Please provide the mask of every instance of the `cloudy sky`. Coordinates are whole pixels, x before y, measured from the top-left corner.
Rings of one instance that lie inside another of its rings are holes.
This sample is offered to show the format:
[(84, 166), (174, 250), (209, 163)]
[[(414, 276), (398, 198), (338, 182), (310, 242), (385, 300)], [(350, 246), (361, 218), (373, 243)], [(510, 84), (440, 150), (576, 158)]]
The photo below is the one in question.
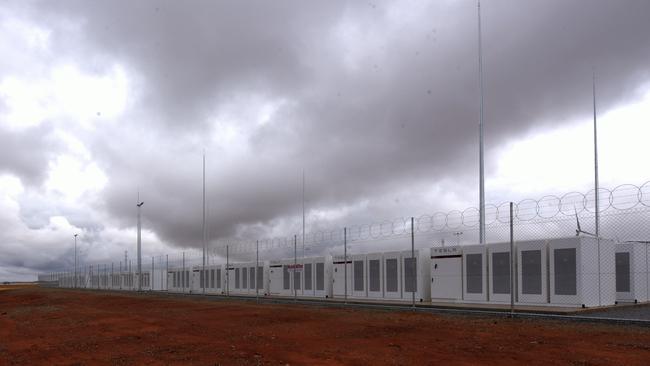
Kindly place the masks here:
[[(4, 1), (0, 6), (0, 186), (0, 279), (32, 279), (34, 273), (70, 266), (74, 232), (80, 234), (81, 256), (87, 261), (121, 257), (125, 249), (134, 254), (137, 191), (143, 200), (144, 252), (151, 256), (201, 245), (201, 198), (202, 154), (205, 149), (209, 240), (232, 238), (252, 239), (296, 234), (301, 228), (301, 174), (306, 173), (307, 230), (478, 206), (478, 120), (477, 2), (468, 0), (394, 1)], [(650, 3), (646, 0), (536, 0), (522, 2), (491, 0), (482, 2), (486, 151), (486, 198), (495, 203), (592, 188), (592, 71), (596, 72), (602, 185), (611, 188), (622, 183), (642, 184), (650, 179), (647, 144), (650, 128)]]

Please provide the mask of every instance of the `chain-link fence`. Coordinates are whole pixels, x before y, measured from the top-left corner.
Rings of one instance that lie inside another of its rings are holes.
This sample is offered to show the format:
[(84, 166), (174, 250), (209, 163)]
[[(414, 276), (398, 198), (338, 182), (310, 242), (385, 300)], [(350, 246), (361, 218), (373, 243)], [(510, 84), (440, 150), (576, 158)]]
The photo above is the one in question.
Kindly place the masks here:
[(386, 302), (413, 306), (454, 307), (512, 311), (574, 314), (584, 308), (598, 310), (590, 316), (650, 318), (650, 307), (642, 306), (631, 312), (626, 304), (647, 303), (649, 299), (650, 181), (640, 186), (625, 184), (610, 190), (604, 189), (583, 193), (578, 192), (485, 206), (486, 243), (479, 243), (479, 210), (474, 208), (414, 216), (278, 238), (254, 240), (223, 240), (211, 243), (206, 253), (196, 249), (142, 259), (142, 274), (137, 273), (137, 266), (132, 259), (100, 264), (82, 264), (71, 270), (40, 275), (39, 280), (56, 282), (63, 287), (133, 290), (236, 296), (319, 298), (337, 302)]

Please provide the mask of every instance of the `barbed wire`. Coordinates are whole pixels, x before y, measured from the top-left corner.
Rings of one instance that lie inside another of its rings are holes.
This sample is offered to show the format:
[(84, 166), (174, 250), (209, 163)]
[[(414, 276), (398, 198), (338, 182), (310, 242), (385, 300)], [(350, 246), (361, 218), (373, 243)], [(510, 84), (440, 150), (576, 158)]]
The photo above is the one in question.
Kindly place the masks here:
[[(479, 222), (479, 210), (475, 207), (470, 207), (463, 210), (454, 210), (410, 217), (401, 217), (362, 224), (352, 225), (345, 227), (347, 244), (360, 244), (372, 242), (379, 242), (411, 235), (411, 219), (413, 223), (413, 234), (420, 236), (442, 238), (457, 234), (478, 232)], [(512, 204), (515, 224), (521, 227), (554, 223), (564, 225), (561, 231), (564, 235), (571, 234), (576, 217), (594, 216), (595, 212), (595, 192), (593, 189), (585, 193), (575, 191), (560, 195), (546, 195), (538, 199), (526, 198)], [(650, 181), (641, 185), (623, 184), (611, 189), (603, 188), (599, 189), (599, 212), (603, 218), (618, 214), (650, 213)], [(233, 257), (238, 255), (277, 250), (290, 249), (296, 245), (303, 246), (302, 235), (291, 235), (252, 240), (237, 238), (222, 239), (211, 242), (206, 253), (209, 261), (218, 258), (225, 258), (226, 252)], [(323, 230), (316, 230), (305, 233), (304, 247), (309, 248), (323, 248), (337, 246), (342, 246), (344, 240), (343, 227)], [(495, 233), (507, 227), (510, 222), (510, 202), (485, 205), (486, 228)], [(182, 262), (183, 252), (188, 263), (202, 259), (201, 249), (190, 248), (171, 255), (161, 254), (153, 256), (156, 264)], [(84, 262), (84, 266), (104, 262)]]
[[(585, 193), (574, 191), (561, 196), (547, 195), (538, 199), (526, 198), (514, 203), (514, 219), (519, 222), (543, 220), (595, 213), (595, 192), (593, 189)], [(455, 210), (421, 215), (413, 218), (414, 233), (439, 232), (447, 232), (456, 230), (479, 229), (479, 208), (470, 207), (463, 210)], [(600, 188), (598, 193), (599, 213), (622, 212), (641, 207), (650, 209), (650, 180), (639, 186), (632, 184), (622, 184), (612, 189)], [(354, 242), (373, 240), (404, 235), (411, 232), (411, 217), (399, 217), (389, 220), (384, 220), (372, 223), (352, 225), (347, 227), (347, 241)], [(305, 233), (305, 245), (319, 245), (325, 243), (335, 244), (343, 241), (343, 227), (326, 230), (318, 230)], [(503, 202), (499, 204), (489, 204), (485, 205), (486, 227), (510, 223), (510, 202)], [(211, 246), (219, 253), (227, 247), (232, 250), (250, 250), (255, 248), (255, 241), (227, 239)], [(290, 237), (277, 237), (258, 240), (261, 247), (283, 248), (292, 246), (294, 238)], [(302, 235), (297, 239), (302, 245)]]

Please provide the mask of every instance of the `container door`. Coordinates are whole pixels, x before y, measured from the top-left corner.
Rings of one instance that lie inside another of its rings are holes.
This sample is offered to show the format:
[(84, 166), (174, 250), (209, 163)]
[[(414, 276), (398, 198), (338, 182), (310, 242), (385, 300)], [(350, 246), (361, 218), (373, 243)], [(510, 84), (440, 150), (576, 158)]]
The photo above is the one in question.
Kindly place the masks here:
[(431, 293), (432, 301), (441, 300), (458, 300), (462, 299), (462, 255), (452, 255), (432, 258), (431, 269), (431, 274), (432, 278), (431, 285)]
[(357, 258), (352, 260), (352, 272), (353, 288), (352, 295), (356, 297), (367, 297), (366, 288), (366, 281), (365, 262), (365, 258)]
[(503, 302), (510, 302), (511, 298), (511, 284), (510, 280), (511, 278), (510, 274), (511, 270), (510, 255), (509, 251), (490, 251), (490, 301)]
[(267, 295), (266, 294), (265, 289), (264, 268), (263, 266), (259, 266), (257, 267), (256, 276), (256, 284), (258, 291), (259, 289), (259, 294)]
[(229, 267), (226, 272), (226, 292), (229, 294), (233, 294), (231, 293), (236, 292), (235, 283), (235, 268), (233, 267)]
[(254, 294), (256, 293), (256, 289), (255, 285), (256, 281), (256, 275), (255, 266), (251, 266), (253, 267), (249, 267), (249, 293)]
[(632, 290), (632, 280), (631, 269), (630, 252), (624, 251), (626, 252), (619, 252), (615, 253), (615, 262), (616, 284), (616, 297), (618, 301), (634, 301), (634, 294)]
[(373, 298), (383, 298), (383, 292), (382, 279), (383, 279), (381, 267), (382, 261), (381, 254), (375, 255), (367, 255), (367, 263), (368, 293), (368, 297)]
[(415, 257), (412, 257), (410, 252), (407, 254), (403, 255), (402, 262), (402, 266), (403, 272), (402, 277), (403, 281), (402, 285), (403, 291), (403, 300), (412, 300), (414, 295), (416, 301), (421, 301), (418, 289), (418, 279), (417, 256), (417, 251)]
[(351, 284), (351, 278), (352, 274), (351, 261), (348, 260), (347, 264), (342, 260), (340, 261), (334, 261), (333, 266), (333, 297), (343, 298), (345, 296), (346, 280), (346, 267), (347, 269), (347, 287), (348, 295), (351, 294), (352, 289)]
[(384, 298), (401, 299), (402, 295), (402, 289), (400, 263), (400, 255), (397, 253), (386, 253), (383, 260), (384, 266)]
[(546, 303), (546, 264), (545, 251), (541, 249), (534, 249), (519, 249), (518, 272), (519, 276), (518, 287), (518, 301), (522, 303)]
[(482, 249), (481, 251), (475, 249), (474, 253), (466, 249), (463, 255), (463, 265), (465, 278), (464, 291), (464, 299), (471, 301), (487, 301), (486, 276), (485, 253)]
[(269, 291), (271, 295), (278, 295), (282, 294), (283, 284), (283, 266), (279, 264), (270, 265), (269, 272)]
[(303, 295), (308, 296), (313, 296), (314, 294), (313, 277), (313, 263), (309, 262), (308, 263), (304, 263), (303, 270), (304, 287), (303, 291)]
[(191, 292), (194, 293), (202, 293), (204, 282), (203, 270), (193, 270), (191, 288)]
[(578, 274), (577, 266), (578, 260), (578, 254), (577, 247), (552, 247), (550, 250), (550, 267), (551, 303), (580, 305), (582, 302), (579, 295)]
[(326, 296), (325, 269), (325, 262), (315, 262), (315, 290), (314, 292), (315, 296), (324, 297)]
[(302, 294), (302, 264), (294, 264), (296, 265), (292, 265), (292, 278), (293, 290), (292, 295), (294, 295), (301, 296)]
[(241, 283), (240, 287), (241, 293), (245, 293), (244, 294), (248, 293), (248, 268), (242, 265), (241, 270)]

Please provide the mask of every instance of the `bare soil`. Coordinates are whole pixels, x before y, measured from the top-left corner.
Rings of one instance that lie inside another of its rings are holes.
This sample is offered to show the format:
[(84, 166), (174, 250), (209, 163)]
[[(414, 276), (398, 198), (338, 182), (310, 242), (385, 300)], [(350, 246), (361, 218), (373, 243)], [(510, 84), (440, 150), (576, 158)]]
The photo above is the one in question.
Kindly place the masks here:
[(23, 287), (0, 291), (0, 365), (321, 365), (650, 365), (650, 329), (640, 327), (519, 320), (332, 308), (299, 305), (255, 304), (250, 302), (121, 293), (79, 291), (33, 287)]

